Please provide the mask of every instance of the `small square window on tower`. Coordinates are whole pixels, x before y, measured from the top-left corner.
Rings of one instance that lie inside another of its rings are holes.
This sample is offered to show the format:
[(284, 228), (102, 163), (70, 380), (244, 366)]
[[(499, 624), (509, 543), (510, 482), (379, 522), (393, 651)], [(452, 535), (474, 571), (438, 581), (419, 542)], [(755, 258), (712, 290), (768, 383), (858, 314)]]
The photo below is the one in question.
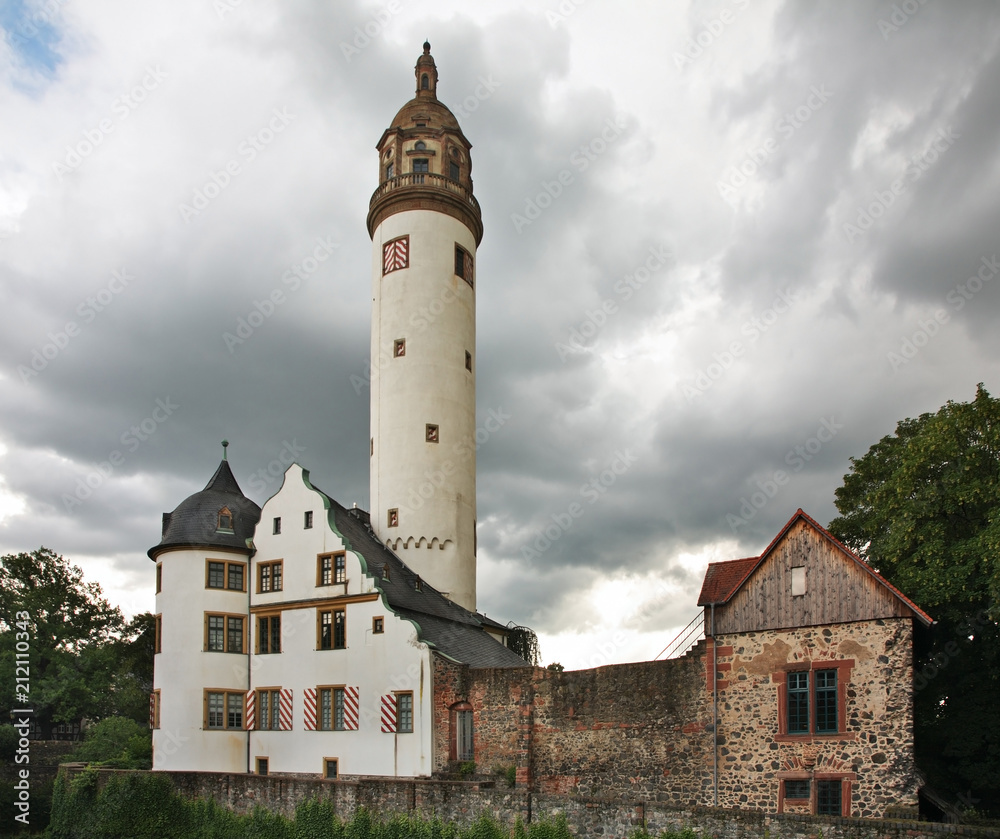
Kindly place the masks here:
[(387, 527), (398, 527), (398, 522), (399, 516), (397, 508), (392, 508), (387, 511)]
[(394, 271), (404, 269), (408, 267), (409, 244), (409, 236), (404, 236), (383, 244), (383, 267), (382, 274), (385, 275)]
[(456, 244), (455, 249), (455, 268), (454, 273), (465, 280), (470, 286), (474, 286), (473, 267), (473, 261), (471, 255), (463, 248)]
[(472, 372), (472, 356), (469, 351), (465, 351), (465, 366), (468, 371)]
[(405, 339), (395, 339), (393, 346), (393, 356), (397, 358), (405, 356), (406, 350)]
[(425, 440), (429, 443), (439, 443), (439, 427), (435, 424), (426, 424), (425, 429)]

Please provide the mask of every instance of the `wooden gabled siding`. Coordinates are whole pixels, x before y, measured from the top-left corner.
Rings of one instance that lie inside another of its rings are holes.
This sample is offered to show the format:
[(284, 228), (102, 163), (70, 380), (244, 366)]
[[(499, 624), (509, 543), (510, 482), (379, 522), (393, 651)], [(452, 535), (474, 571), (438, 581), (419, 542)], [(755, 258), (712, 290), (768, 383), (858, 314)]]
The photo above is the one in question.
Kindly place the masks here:
[[(903, 602), (836, 546), (803, 521), (798, 521), (786, 534), (728, 603), (715, 607), (715, 634), (722, 634), (806, 626), (812, 626), (895, 617), (911, 617), (912, 613)], [(806, 594), (799, 596), (792, 596), (792, 570), (793, 566), (805, 566)], [(710, 609), (705, 608), (706, 634), (711, 632)]]

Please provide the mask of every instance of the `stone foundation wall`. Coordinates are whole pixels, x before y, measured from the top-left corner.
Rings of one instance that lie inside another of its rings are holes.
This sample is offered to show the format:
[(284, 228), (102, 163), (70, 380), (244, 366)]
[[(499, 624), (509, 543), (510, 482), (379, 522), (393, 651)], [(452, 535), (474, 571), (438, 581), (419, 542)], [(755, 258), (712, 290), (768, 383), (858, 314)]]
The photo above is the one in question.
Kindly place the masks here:
[[(504, 824), (512, 824), (518, 815), (526, 823), (564, 814), (576, 839), (605, 839), (628, 836), (642, 826), (654, 835), (665, 829), (679, 830), (690, 826), (699, 836), (715, 839), (815, 839), (818, 835), (826, 839), (942, 839), (959, 835), (973, 839), (1000, 839), (1000, 829), (888, 820), (766, 814), (760, 811), (702, 807), (676, 807), (653, 801), (615, 801), (533, 794), (521, 789), (508, 789), (503, 784), (379, 778), (330, 781), (305, 778), (188, 772), (156, 772), (170, 778), (178, 792), (188, 798), (199, 797), (212, 800), (237, 812), (247, 813), (256, 805), (291, 816), (299, 802), (314, 798), (332, 801), (340, 819), (349, 820), (360, 805), (386, 819), (395, 814), (412, 814), (466, 825), (488, 812)], [(98, 770), (103, 781), (120, 770)], [(70, 773), (80, 770), (63, 767)]]

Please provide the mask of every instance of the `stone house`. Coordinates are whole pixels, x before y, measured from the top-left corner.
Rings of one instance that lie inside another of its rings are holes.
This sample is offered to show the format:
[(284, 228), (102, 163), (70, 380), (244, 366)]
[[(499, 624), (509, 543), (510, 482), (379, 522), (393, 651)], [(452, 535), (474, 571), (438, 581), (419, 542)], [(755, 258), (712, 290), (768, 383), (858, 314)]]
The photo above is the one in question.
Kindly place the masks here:
[(560, 673), (537, 669), (474, 669), (437, 659), (433, 675), (438, 767), (444, 766), (453, 709), (467, 706), (473, 713), (475, 757), (481, 764), (517, 766), (518, 781), (541, 793), (649, 799), (683, 805), (712, 805), (780, 812), (880, 817), (890, 808), (916, 808), (918, 782), (914, 764), (912, 730), (912, 637), (914, 620), (928, 626), (932, 619), (800, 509), (760, 556), (709, 565), (698, 604), (704, 608), (705, 638), (681, 658)]

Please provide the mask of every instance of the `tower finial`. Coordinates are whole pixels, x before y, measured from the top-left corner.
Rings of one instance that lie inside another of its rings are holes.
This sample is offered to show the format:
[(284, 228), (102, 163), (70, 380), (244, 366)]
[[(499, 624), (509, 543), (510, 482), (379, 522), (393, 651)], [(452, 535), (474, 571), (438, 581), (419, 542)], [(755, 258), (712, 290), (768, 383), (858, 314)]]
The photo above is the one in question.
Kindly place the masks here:
[(227, 449), (229, 444), (228, 440), (223, 439), (222, 443), (223, 449), (223, 461), (227, 461)]
[(428, 40), (425, 40), (423, 44), (423, 55), (429, 55), (430, 53), (431, 46)]

